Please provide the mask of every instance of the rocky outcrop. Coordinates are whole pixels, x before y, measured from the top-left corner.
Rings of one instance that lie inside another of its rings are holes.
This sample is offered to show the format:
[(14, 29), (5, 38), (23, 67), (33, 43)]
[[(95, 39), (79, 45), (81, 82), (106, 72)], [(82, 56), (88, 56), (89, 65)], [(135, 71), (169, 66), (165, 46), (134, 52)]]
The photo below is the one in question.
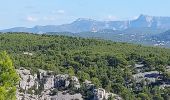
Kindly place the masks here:
[(121, 97), (115, 94), (111, 93), (108, 93), (104, 90), (106, 89), (100, 88), (96, 89), (95, 88), (93, 92), (94, 94), (94, 100), (109, 100), (107, 99), (111, 98), (111, 100), (113, 99), (114, 100), (123, 100)]
[(80, 93), (72, 95), (68, 94), (69, 93), (64, 94), (61, 92), (59, 92), (58, 95), (53, 96), (52, 95), (51, 100), (83, 100), (82, 95)]
[(57, 76), (56, 74), (55, 81), (55, 86), (56, 88), (61, 87), (68, 87), (70, 83), (69, 79), (69, 75), (67, 74), (61, 75), (63, 74), (58, 74)]
[[(18, 87), (17, 92), (17, 100), (38, 100), (38, 96), (33, 94), (35, 92), (34, 90), (38, 89), (39, 83), (38, 85), (37, 78), (37, 74), (31, 75), (31, 74), (30, 70), (25, 69), (23, 68), (19, 68), (21, 69), (17, 69), (17, 71), (20, 77), (20, 81), (18, 86), (16, 87)], [(33, 88), (35, 89), (30, 89)]]
[[(56, 75), (51, 71), (47, 71), (39, 69), (37, 73), (31, 73), (30, 70), (22, 68), (16, 70), (20, 76), (20, 81), (18, 86), (17, 87), (17, 92), (16, 97), (17, 95), (17, 100), (83, 100), (83, 96), (80, 93), (70, 94), (69, 89), (77, 89), (81, 88), (81, 84), (79, 83), (79, 79), (75, 76), (70, 76), (67, 74), (60, 74)], [(85, 85), (86, 89), (92, 92), (93, 92), (94, 98), (92, 99), (97, 100), (106, 100), (111, 97), (115, 99), (113, 100), (123, 100), (118, 95), (111, 93), (106, 92), (105, 89), (99, 88), (95, 89), (95, 87), (92, 83), (91, 81), (85, 80), (86, 81), (82, 83)]]
[(24, 69), (25, 68), (21, 68), (17, 70), (18, 74), (19, 74), (21, 79), (20, 78), (19, 87), (22, 89), (27, 90), (34, 86), (36, 86), (37, 90), (38, 88), (38, 83), (36, 82), (37, 78), (37, 74), (31, 75), (30, 70)]
[(44, 85), (44, 90), (48, 90), (49, 89), (54, 88), (54, 76), (52, 74), (51, 76), (47, 76), (44, 80), (45, 80)]
[(34, 54), (29, 52), (25, 52), (22, 54), (32, 56)]
[(60, 100), (60, 98), (63, 98), (63, 100), (70, 100), (78, 98), (76, 99), (82, 100), (82, 96), (81, 94), (77, 94), (71, 95), (68, 93), (67, 92), (64, 96), (60, 90), (58, 93), (55, 93), (55, 89), (58, 89), (62, 87), (65, 88), (67, 88), (70, 84), (72, 82), (74, 87), (77, 89), (81, 88), (80, 87), (80, 84), (78, 78), (74, 76), (70, 76), (67, 74), (61, 75), (63, 74), (54, 75), (52, 71), (47, 71), (39, 69), (38, 72), (38, 73), (31, 74), (30, 70), (22, 68), (18, 69), (17, 70), (17, 71), (20, 76), (20, 80), (17, 90), (17, 100)]
[(86, 80), (82, 83), (84, 83), (87, 89), (94, 88), (94, 84), (92, 84), (92, 82), (88, 80)]
[(73, 81), (73, 84), (76, 89), (79, 89), (80, 88), (80, 84), (78, 78), (76, 76), (72, 76), (71, 80)]

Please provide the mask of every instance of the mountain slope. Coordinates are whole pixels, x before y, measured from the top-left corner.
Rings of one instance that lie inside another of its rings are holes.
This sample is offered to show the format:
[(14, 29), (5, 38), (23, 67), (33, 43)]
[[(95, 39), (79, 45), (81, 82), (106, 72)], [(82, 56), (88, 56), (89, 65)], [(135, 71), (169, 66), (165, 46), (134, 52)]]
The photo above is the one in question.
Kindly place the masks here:
[(153, 38), (155, 38), (156, 40), (163, 41), (170, 41), (170, 30), (167, 31), (153, 36)]
[(32, 28), (18, 27), (9, 29), (1, 30), (1, 32), (30, 32), (37, 33), (54, 32), (74, 32), (72, 33), (83, 32), (92, 31), (94, 32), (106, 29), (117, 30), (122, 30), (130, 28), (144, 28), (161, 29), (170, 29), (170, 17), (157, 17), (144, 15), (140, 15), (137, 19), (133, 20), (121, 21), (98, 21), (90, 19), (81, 19), (83, 18), (78, 19), (75, 21), (69, 24), (57, 25), (38, 26), (36, 26)]

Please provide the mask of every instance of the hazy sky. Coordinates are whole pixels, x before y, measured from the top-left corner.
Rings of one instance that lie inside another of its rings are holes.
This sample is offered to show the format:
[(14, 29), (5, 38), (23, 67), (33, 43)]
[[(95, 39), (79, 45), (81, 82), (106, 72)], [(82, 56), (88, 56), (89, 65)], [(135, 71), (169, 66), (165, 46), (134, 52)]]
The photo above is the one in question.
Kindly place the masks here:
[(70, 23), (78, 18), (90, 18), (98, 20), (122, 20), (131, 19), (135, 18), (141, 14), (143, 14), (155, 16), (170, 16), (170, 0), (0, 0), (0, 29), (21, 26), (27, 27), (31, 27), (37, 25), (57, 25), (66, 23)]

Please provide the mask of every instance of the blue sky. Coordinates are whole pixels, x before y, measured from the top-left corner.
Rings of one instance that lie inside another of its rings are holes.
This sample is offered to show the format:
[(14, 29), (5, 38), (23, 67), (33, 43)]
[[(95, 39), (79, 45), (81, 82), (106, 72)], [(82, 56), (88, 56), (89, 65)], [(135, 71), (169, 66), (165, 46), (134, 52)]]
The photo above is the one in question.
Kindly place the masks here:
[(1, 1), (0, 6), (0, 29), (2, 29), (21, 26), (22, 27), (31, 27), (37, 25), (58, 25), (66, 23), (70, 23), (78, 18), (90, 18), (98, 20), (124, 20), (131, 19), (135, 18), (141, 14), (149, 15), (154, 16), (170, 16), (170, 0), (0, 0)]

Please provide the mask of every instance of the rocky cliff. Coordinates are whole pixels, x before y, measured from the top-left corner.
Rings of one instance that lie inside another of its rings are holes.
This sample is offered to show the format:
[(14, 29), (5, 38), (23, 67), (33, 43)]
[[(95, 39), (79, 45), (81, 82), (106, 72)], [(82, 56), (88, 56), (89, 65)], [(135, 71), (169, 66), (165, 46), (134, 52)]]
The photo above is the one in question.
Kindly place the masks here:
[[(47, 71), (39, 69), (36, 73), (34, 71), (34, 73), (27, 69), (21, 68), (19, 69), (17, 69), (17, 71), (20, 76), (20, 81), (17, 87), (17, 100), (83, 100), (83, 95), (77, 92), (75, 93), (71, 93), (70, 90), (79, 90), (81, 87), (81, 85), (78, 78), (75, 76), (70, 76), (67, 74), (55, 74), (51, 71)], [(96, 89), (94, 87), (94, 84), (90, 83), (92, 82), (87, 80), (86, 81), (81, 84), (83, 84), (85, 85), (87, 89), (88, 89), (93, 87), (93, 92), (92, 90), (94, 97), (91, 99), (96, 100), (100, 100), (107, 99), (111, 96), (112, 96), (116, 99), (114, 100), (121, 100), (121, 98), (117, 95), (112, 93), (108, 93), (103, 89), (102, 88)]]

